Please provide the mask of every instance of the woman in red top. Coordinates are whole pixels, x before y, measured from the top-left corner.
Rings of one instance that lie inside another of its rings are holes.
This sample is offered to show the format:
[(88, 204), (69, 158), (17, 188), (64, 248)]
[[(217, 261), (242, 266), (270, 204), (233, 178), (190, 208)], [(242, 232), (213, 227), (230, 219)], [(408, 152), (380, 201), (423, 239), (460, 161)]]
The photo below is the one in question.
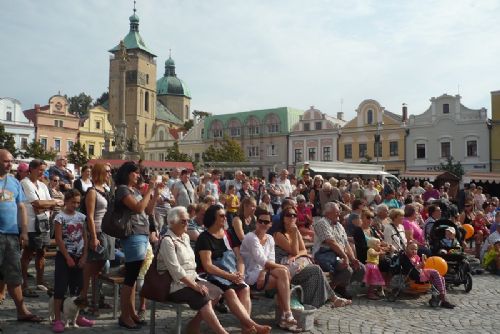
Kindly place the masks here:
[(311, 242), (314, 238), (314, 232), (312, 228), (312, 223), (313, 221), (311, 207), (306, 204), (306, 201), (304, 195), (298, 195), (296, 199), (297, 199), (297, 220), (296, 224), (298, 228), (300, 233), (304, 239), (311, 240)]

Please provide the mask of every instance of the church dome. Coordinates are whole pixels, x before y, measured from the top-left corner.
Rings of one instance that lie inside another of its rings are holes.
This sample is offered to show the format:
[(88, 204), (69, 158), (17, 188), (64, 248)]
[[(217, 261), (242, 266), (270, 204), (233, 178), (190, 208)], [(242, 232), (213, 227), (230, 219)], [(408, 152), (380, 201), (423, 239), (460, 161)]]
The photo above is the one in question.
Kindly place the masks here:
[(164, 76), (157, 81), (157, 96), (166, 95), (170, 95), (185, 96), (191, 98), (189, 90), (186, 84), (182, 80), (178, 78), (175, 72), (175, 62), (170, 56), (165, 63), (165, 72)]

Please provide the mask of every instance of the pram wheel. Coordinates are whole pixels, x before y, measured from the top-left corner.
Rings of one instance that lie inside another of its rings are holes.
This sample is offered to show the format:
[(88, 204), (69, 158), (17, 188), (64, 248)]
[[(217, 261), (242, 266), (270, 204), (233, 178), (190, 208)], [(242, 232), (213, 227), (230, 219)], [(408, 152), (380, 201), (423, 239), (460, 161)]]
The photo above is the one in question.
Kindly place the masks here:
[(400, 289), (396, 288), (394, 288), (390, 290), (392, 291), (387, 292), (387, 300), (390, 302), (394, 302), (396, 301), (398, 296), (400, 292)]
[(429, 301), (429, 305), (434, 308), (438, 307), (440, 303), (440, 301), (439, 296), (433, 295)]
[(465, 292), (468, 293), (471, 291), (473, 285), (473, 281), (471, 273), (467, 272), (465, 276), (465, 280), (464, 284)]

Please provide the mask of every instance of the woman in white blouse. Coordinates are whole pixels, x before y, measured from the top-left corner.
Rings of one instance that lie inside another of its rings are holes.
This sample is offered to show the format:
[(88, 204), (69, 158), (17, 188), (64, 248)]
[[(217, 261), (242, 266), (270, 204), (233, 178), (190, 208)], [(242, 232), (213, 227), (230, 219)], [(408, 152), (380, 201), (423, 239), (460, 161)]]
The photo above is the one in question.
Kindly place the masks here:
[(199, 311), (196, 315), (189, 323), (187, 327), (187, 333), (199, 333), (201, 321), (204, 320), (207, 324), (215, 333), (222, 334), (228, 333), (222, 326), (217, 318), (212, 306), (222, 296), (222, 291), (214, 285), (199, 278), (196, 272), (196, 267), (195, 256), (190, 244), (190, 239), (187, 233), (187, 229), (189, 218), (186, 208), (182, 207), (175, 207), (169, 211), (167, 218), (169, 229), (165, 237), (161, 243), (157, 263), (159, 272), (168, 270), (172, 278), (169, 299), (177, 303), (187, 303), (193, 309)]
[(253, 289), (260, 290), (266, 290), (277, 289), (277, 300), (279, 307), (283, 312), (279, 323), (279, 327), (293, 332), (298, 332), (302, 330), (298, 327), (290, 308), (290, 275), (287, 267), (283, 265), (275, 263), (275, 245), (273, 237), (267, 233), (272, 223), (271, 217), (268, 211), (259, 207), (256, 211), (257, 222), (255, 231), (247, 233), (244, 238), (240, 247), (240, 252), (245, 264), (245, 280)]

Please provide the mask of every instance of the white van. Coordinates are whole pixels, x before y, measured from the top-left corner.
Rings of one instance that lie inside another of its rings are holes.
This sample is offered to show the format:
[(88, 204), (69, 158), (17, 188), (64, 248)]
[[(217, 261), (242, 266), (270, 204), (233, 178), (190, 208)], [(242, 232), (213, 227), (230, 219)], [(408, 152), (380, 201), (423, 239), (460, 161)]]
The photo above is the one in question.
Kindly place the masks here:
[[(334, 177), (338, 179), (347, 178), (360, 177), (364, 179), (378, 178), (382, 183), (386, 178), (395, 190), (400, 186), (400, 181), (396, 176), (384, 171), (384, 165), (368, 164), (362, 164), (338, 162), (327, 162), (311, 161), (309, 164), (309, 168), (313, 171), (313, 175), (320, 174), (327, 179)], [(296, 173), (298, 177), (303, 168), (304, 163), (296, 163)]]

